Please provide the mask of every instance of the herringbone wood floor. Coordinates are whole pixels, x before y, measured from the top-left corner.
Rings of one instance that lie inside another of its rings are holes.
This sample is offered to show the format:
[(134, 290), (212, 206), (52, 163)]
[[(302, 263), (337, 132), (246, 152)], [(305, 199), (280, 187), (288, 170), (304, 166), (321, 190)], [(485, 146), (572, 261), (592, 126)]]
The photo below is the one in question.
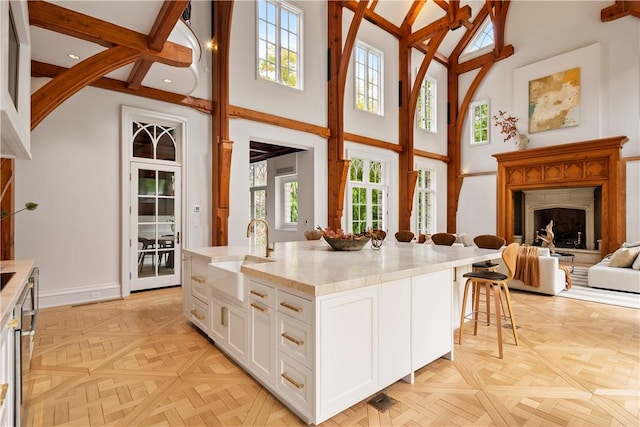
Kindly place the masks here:
[[(174, 288), (136, 294), (124, 300), (76, 307), (60, 307), (41, 310), (31, 371), (26, 380), (28, 405), (27, 426), (166, 426), (303, 425), (300, 420), (192, 327), (182, 316), (181, 289)], [(482, 327), (477, 337), (472, 336), (471, 325), (467, 325), (464, 344), (455, 346), (455, 361), (440, 359), (417, 372), (415, 384), (397, 382), (385, 391), (398, 402), (383, 414), (362, 402), (328, 420), (326, 426), (408, 425), (412, 426), (559, 425), (565, 426), (596, 425), (640, 426), (640, 311), (568, 299), (513, 292), (512, 297), (519, 328), (520, 345), (516, 347), (507, 329), (505, 335), (505, 358), (498, 360), (494, 327)]]

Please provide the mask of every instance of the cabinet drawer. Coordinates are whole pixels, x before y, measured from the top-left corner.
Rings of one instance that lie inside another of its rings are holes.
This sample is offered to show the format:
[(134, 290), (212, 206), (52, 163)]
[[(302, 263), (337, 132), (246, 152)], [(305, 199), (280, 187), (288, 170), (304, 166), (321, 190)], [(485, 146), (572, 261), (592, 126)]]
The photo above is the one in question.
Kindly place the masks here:
[(257, 282), (253, 280), (249, 280), (249, 297), (253, 300), (257, 301), (272, 308), (275, 308), (276, 294), (276, 288)]
[(312, 349), (312, 330), (311, 326), (283, 313), (277, 312), (278, 334), (278, 350), (309, 368), (311, 367)]
[(310, 415), (312, 405), (313, 391), (313, 378), (311, 374), (311, 370), (301, 365), (280, 352), (278, 359), (278, 373), (276, 383), (276, 389), (285, 399), (289, 403), (297, 409), (304, 415)]
[(207, 275), (208, 273), (207, 264), (193, 260), (191, 268), (191, 290), (192, 294), (204, 301), (208, 301), (208, 296), (206, 290)]
[(313, 305), (311, 301), (283, 291), (278, 291), (278, 311), (287, 314), (308, 324), (312, 324), (313, 312)]
[(208, 332), (209, 318), (209, 304), (200, 300), (200, 299), (194, 297), (191, 299), (192, 303), (192, 307), (190, 313), (192, 322), (202, 330), (205, 332)]

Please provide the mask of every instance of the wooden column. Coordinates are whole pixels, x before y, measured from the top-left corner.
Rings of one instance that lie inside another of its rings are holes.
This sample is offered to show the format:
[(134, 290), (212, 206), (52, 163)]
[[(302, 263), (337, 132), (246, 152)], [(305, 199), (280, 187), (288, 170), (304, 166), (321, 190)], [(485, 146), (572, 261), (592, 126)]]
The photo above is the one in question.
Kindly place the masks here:
[[(15, 160), (8, 158), (1, 159), (0, 178), (0, 188), (1, 192), (0, 199), (0, 209), (4, 212), (10, 213), (15, 212), (14, 183), (14, 170)], [(0, 260), (12, 260), (15, 258), (14, 249), (14, 218), (11, 216), (0, 222)]]
[(600, 187), (602, 196), (601, 235), (602, 240), (601, 251), (602, 256), (614, 251), (625, 241), (626, 231), (626, 171), (621, 156), (622, 146), (628, 139), (625, 135), (607, 138), (503, 153), (493, 155), (498, 161), (497, 192), (497, 234), (503, 236), (509, 243), (513, 241), (514, 229), (514, 192), (523, 190), (586, 187), (594, 186)]
[(212, 54), (212, 96), (213, 100), (212, 125), (212, 246), (224, 246), (228, 244), (228, 225), (231, 159), (233, 143), (229, 138), (229, 61), (230, 41), (233, 1), (220, 0), (211, 2), (212, 12), (213, 49)]

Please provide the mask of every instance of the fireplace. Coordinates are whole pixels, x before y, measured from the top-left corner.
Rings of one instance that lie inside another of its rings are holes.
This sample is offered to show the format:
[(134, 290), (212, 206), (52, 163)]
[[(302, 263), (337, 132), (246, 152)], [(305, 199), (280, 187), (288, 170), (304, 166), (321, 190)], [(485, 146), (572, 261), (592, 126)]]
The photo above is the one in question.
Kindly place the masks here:
[[(562, 191), (559, 203), (549, 203), (536, 209), (553, 209), (560, 208), (585, 210), (585, 228), (584, 243), (586, 249), (599, 250), (601, 256), (613, 251), (625, 241), (626, 227), (626, 180), (624, 162), (621, 157), (622, 145), (629, 140), (625, 135), (607, 138), (507, 152), (492, 155), (498, 160), (497, 179), (497, 219), (496, 232), (510, 242), (514, 241), (518, 235), (522, 235), (526, 243), (531, 243), (535, 234), (534, 214), (535, 208), (531, 210), (530, 219), (517, 221), (518, 214), (528, 217), (529, 208), (519, 201), (538, 197), (528, 197), (526, 193), (541, 190), (552, 193)], [(573, 205), (566, 205), (567, 199), (576, 197), (588, 187), (595, 197), (591, 197), (592, 202), (572, 201)]]
[(600, 221), (595, 219), (600, 217), (600, 189), (596, 187), (581, 187), (583, 188), (527, 190), (522, 192), (523, 209), (524, 217), (519, 219), (516, 212), (515, 221), (522, 220), (524, 242), (530, 244), (536, 244), (536, 234), (545, 228), (549, 222), (553, 221), (554, 242), (556, 247), (561, 248), (583, 249), (594, 250), (598, 248), (596, 242), (601, 236)]

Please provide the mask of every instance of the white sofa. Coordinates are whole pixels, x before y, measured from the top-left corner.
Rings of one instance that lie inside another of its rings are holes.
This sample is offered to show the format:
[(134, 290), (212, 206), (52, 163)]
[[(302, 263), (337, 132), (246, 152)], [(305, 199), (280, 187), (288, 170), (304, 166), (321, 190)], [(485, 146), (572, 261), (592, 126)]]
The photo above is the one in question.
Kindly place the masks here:
[(630, 292), (636, 293), (640, 293), (640, 270), (636, 270), (632, 268), (609, 267), (610, 258), (606, 258), (588, 269), (588, 285), (591, 287)]
[[(543, 248), (539, 247), (540, 286), (536, 288), (528, 285), (519, 280), (512, 280), (508, 282), (509, 289), (514, 289), (527, 291), (551, 295), (556, 295), (565, 289), (566, 283), (565, 272), (559, 268), (559, 258), (551, 256), (548, 248)], [(507, 274), (506, 268), (500, 260), (500, 264), (498, 271)]]
[(594, 288), (613, 289), (611, 290), (640, 293), (640, 242), (633, 243), (625, 243), (611, 255), (607, 255), (604, 259), (595, 265), (590, 267), (587, 276), (588, 285)]

